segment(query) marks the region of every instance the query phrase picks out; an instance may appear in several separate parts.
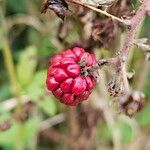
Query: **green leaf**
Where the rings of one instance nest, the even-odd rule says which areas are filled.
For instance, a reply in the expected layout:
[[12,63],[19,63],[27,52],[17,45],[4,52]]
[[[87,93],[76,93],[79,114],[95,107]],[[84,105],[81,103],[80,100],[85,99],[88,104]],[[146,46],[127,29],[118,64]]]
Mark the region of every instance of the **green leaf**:
[[150,103],[148,103],[143,110],[144,111],[141,111],[137,117],[138,120],[140,125],[143,127],[143,126],[150,125],[150,116],[149,118],[150,110]]
[[100,55],[100,58],[111,57],[111,52],[107,49],[103,48],[99,48],[101,49],[96,53],[100,53],[99,57]]
[[0,123],[10,118],[11,114],[9,112],[5,112],[0,110]]
[[3,33],[2,35],[3,31],[1,27],[0,28],[0,51],[1,51],[3,46],[2,41],[2,39],[3,35],[2,37]]
[[29,95],[32,100],[37,101],[40,99],[38,98],[45,94],[46,88],[45,84],[46,74],[46,70],[42,70],[44,71],[40,71],[36,73],[32,81],[28,87],[27,87],[26,91],[28,95]]
[[145,93],[147,98],[150,98],[150,73],[147,77],[147,78],[144,88],[144,93]]
[[46,96],[46,87],[45,83],[46,75],[46,70],[41,71],[37,72],[30,85],[28,86],[27,91],[28,94],[33,101],[37,103],[37,104],[46,114],[51,116],[55,114],[56,114],[56,104],[53,99],[53,98],[49,96],[51,95]]
[[10,10],[16,13],[16,12],[19,13],[25,13],[26,12],[26,8],[27,4],[26,6],[28,0],[6,0],[7,3],[6,4],[9,9]]
[[31,81],[33,77],[37,64],[37,51],[36,47],[32,46],[29,47],[22,52],[20,58],[19,57],[19,62],[17,66],[17,71],[18,79],[21,85],[24,86],[28,85]]
[[[13,122],[12,127],[8,130],[4,132],[1,132],[0,135],[0,145],[6,147],[9,145],[9,146],[14,147],[14,143],[16,143],[18,136],[19,133],[20,139],[24,140],[21,142],[25,143],[27,142],[35,136],[38,130],[38,126],[40,122],[40,120],[36,117],[33,118],[28,120],[23,124],[18,124],[17,122]],[[21,134],[20,132],[21,130]]]
[[127,143],[131,141],[132,139],[132,129],[131,128],[128,124],[121,122],[120,121],[119,126],[121,134],[121,138],[123,142],[127,142]]
[[40,119],[37,117],[33,117],[35,118],[29,119],[29,120],[25,122],[23,134],[24,138],[24,141],[28,141],[29,140],[35,136],[38,130],[39,125],[38,127],[39,123],[40,125]]
[[38,53],[40,56],[49,56],[55,53],[57,50],[56,46],[54,45],[50,39],[50,37],[45,37],[41,43],[39,48]]
[[57,110],[55,101],[49,96],[45,96],[44,100],[39,101],[38,104],[41,109],[48,115],[53,116],[51,115],[55,115]]
[[[121,121],[117,121],[119,122],[116,122],[116,124],[115,128],[119,129],[119,130],[121,134],[121,138],[122,142],[127,142],[127,143],[131,141],[132,137],[132,131],[131,127],[127,124]],[[109,127],[105,124],[101,124],[99,127],[98,132],[99,132],[99,136],[102,137],[103,137],[103,139],[108,141],[112,140],[113,137],[112,136],[113,129],[107,128]]]
[[101,123],[98,127],[98,137],[100,137],[108,141],[112,140],[112,138],[111,131],[105,123]]
[[15,143],[15,138],[17,133],[16,132],[18,129],[18,127],[16,123],[13,123],[12,127],[6,131],[5,132],[1,132],[0,135],[0,145],[4,145],[3,146]]
[[0,101],[10,98],[11,95],[10,86],[8,83],[5,83],[1,85],[0,88]]

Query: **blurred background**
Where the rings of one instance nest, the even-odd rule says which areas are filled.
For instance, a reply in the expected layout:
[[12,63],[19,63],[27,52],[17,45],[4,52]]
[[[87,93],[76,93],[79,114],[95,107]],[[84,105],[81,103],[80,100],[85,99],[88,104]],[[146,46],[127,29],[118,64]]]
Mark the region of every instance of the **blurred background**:
[[[120,48],[124,40],[126,29],[123,25],[117,22],[113,21],[109,18],[94,12],[75,5],[69,5],[70,11],[67,13],[64,22],[51,11],[49,11],[45,14],[40,13],[42,0],[0,0],[0,150],[64,150],[68,149],[83,150],[109,150],[113,149],[118,150],[150,150],[150,72],[150,67],[149,63],[145,61],[144,54],[139,48],[135,47],[131,50],[128,61],[128,71],[134,75],[129,81],[133,91],[140,91],[144,93],[146,97],[146,103],[144,108],[137,114],[131,118],[123,114],[118,114],[119,110],[117,104],[117,99],[110,97],[107,91],[107,84],[113,72],[109,69],[105,68],[100,71],[100,76],[98,84],[89,99],[76,107],[72,107],[66,106],[58,102],[51,94],[47,92],[45,84],[46,72],[49,62],[49,58],[53,55],[63,50],[76,46],[81,46],[85,48],[90,52],[94,53],[99,58],[112,57]],[[126,18],[132,16],[140,4],[138,0],[121,0],[107,10],[116,16]],[[146,17],[139,29],[139,35],[141,38],[145,37],[150,39],[150,17]]]

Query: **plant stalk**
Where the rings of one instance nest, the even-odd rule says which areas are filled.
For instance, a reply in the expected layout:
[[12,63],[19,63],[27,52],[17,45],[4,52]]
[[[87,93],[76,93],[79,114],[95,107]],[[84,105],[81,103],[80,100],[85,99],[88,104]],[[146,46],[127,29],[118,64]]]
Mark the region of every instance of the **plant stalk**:
[[[20,92],[19,82],[18,84],[16,73],[14,64],[12,54],[10,49],[9,42],[7,35],[7,25],[5,21],[4,15],[2,11],[2,7],[0,5],[0,24],[2,28],[2,40],[3,46],[2,51],[5,64],[8,75],[9,81],[10,81],[12,94],[18,99],[18,105],[16,109],[16,111],[20,110],[21,106],[20,104],[20,100],[19,98],[21,91]],[[19,134],[17,134],[15,146],[16,150],[23,150],[25,149],[24,146],[22,131],[24,130],[22,130],[23,128],[23,124],[18,122],[18,131],[15,131]]]

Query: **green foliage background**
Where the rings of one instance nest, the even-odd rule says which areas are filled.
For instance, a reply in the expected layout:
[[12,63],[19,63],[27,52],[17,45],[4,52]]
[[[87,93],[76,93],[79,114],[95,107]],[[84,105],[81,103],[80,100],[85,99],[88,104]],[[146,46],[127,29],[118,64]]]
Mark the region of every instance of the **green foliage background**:
[[[19,85],[19,95],[26,95],[37,104],[37,108],[33,112],[32,117],[31,117],[21,125],[15,121],[10,129],[4,132],[0,132],[0,149],[7,150],[22,149],[18,146],[33,150],[37,148],[32,143],[35,141],[40,123],[44,120],[52,117],[64,111],[65,107],[60,104],[50,95],[45,94],[46,90],[45,83],[46,73],[46,69],[48,65],[48,58],[59,51],[59,50],[65,48],[56,40],[58,24],[62,21],[51,12],[46,15],[40,15],[40,10],[41,0],[0,0],[1,10],[1,16],[4,15],[4,18],[0,17],[0,22],[5,21],[6,23],[7,36],[14,63],[16,72],[16,78]],[[139,85],[139,81],[143,83],[141,90],[146,94],[147,100],[145,108],[135,118],[143,135],[150,134],[150,116],[149,118],[150,110],[150,68],[148,64],[144,62],[144,58],[143,54],[139,49],[135,48],[132,60],[130,60],[130,66],[129,71],[134,69],[136,74],[130,82],[133,88],[135,88]],[[0,23],[0,123],[9,117],[11,117],[12,112],[8,111],[3,108],[3,102],[14,97],[10,84],[9,77],[5,64],[5,59],[2,52],[4,45],[1,39],[4,37],[4,27]],[[124,144],[131,144],[135,138],[132,133],[133,131],[131,126],[119,118],[117,126],[121,132],[121,139]],[[100,143],[109,143],[112,139],[112,135],[110,130],[104,122],[101,122],[97,127],[97,137],[96,141],[100,141]],[[146,37],[150,39],[150,19],[148,16],[144,22],[141,32],[141,37]],[[74,23],[75,28],[70,29],[70,36],[66,40],[71,43],[76,40],[80,36]],[[61,149],[61,144],[59,145],[54,143],[49,145],[39,144],[38,149],[42,150],[55,149]],[[113,52],[105,51],[102,50],[96,55],[101,56],[111,56]],[[19,17],[23,19],[21,20],[27,19],[21,23],[17,23],[16,18]],[[62,126],[57,129],[67,131],[66,127],[62,122]],[[144,76],[142,74],[146,66],[146,72]],[[136,0],[133,6],[136,7]]]

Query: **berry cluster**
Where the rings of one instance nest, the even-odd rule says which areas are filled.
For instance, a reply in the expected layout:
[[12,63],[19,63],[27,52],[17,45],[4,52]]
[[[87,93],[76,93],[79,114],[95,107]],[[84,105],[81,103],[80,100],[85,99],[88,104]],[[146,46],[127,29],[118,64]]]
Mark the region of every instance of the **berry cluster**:
[[67,50],[59,54],[52,57],[50,61],[50,67],[48,68],[47,77],[46,81],[47,89],[53,93],[53,95],[63,103],[67,105],[74,106],[75,106],[79,103],[88,98],[92,91],[96,82],[96,79],[90,74],[84,72],[86,69],[96,65],[96,59],[94,55],[87,52],[82,48],[76,47],[75,48]]

